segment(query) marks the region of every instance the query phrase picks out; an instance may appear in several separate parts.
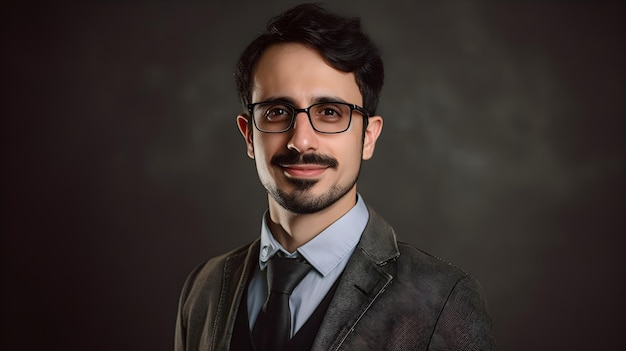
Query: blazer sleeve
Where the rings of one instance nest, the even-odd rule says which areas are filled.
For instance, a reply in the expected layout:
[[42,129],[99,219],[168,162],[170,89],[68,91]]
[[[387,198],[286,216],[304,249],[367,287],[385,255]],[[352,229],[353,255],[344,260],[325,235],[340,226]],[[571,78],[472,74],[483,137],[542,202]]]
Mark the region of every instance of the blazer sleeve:
[[438,350],[457,351],[474,350],[497,350],[493,330],[492,321],[488,313],[482,289],[476,280],[468,274],[457,281],[448,298],[438,318],[428,350],[433,351]]

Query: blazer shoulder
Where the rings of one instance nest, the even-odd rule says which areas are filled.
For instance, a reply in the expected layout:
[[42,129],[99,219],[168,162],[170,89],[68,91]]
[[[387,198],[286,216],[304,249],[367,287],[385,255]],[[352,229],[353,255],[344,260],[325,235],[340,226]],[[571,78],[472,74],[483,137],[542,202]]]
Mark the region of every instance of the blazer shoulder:
[[396,266],[397,272],[397,282],[403,285],[414,286],[425,286],[435,291],[439,290],[441,294],[445,295],[454,289],[461,281],[468,280],[473,282],[474,278],[465,271],[441,258],[413,246],[404,242],[398,241],[398,247],[400,254],[397,259]]
[[192,285],[195,281],[202,282],[214,281],[221,278],[226,272],[228,269],[227,264],[235,266],[242,266],[249,251],[255,242],[252,242],[237,248],[218,256],[213,257],[196,266],[188,276],[186,285]]
[[219,256],[210,259],[197,266],[189,275],[182,290],[179,301],[177,320],[176,339],[177,349],[183,350],[187,346],[191,344],[193,349],[198,348],[202,345],[215,345],[223,334],[229,309],[239,300],[241,294],[239,289],[241,280],[245,279],[246,267],[253,264],[253,252],[257,241],[246,245]]
[[448,287],[469,275],[464,271],[440,258],[398,239],[394,230],[386,221],[371,208],[369,208],[370,220],[363,234],[359,246],[378,266],[387,266],[391,274],[396,275],[391,271],[397,270],[397,279],[402,282],[421,284],[432,281],[434,283]]

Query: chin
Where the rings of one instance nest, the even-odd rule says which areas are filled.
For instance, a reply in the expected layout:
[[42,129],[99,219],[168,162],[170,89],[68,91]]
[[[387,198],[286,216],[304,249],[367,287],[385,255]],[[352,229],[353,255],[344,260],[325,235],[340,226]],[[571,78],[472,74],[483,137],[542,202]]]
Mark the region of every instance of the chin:
[[[322,190],[314,191],[313,186],[317,184],[318,180],[298,179],[297,185],[288,190],[276,188],[266,188],[271,197],[283,208],[293,213],[300,214],[309,214],[318,212],[330,207],[347,195],[354,186],[355,182],[348,186],[335,184],[326,189]],[[290,179],[291,182],[296,179]]]
[[290,184],[294,186],[294,191],[305,191],[309,190],[315,186],[319,181],[320,180],[314,179],[292,178],[287,178],[287,180]]

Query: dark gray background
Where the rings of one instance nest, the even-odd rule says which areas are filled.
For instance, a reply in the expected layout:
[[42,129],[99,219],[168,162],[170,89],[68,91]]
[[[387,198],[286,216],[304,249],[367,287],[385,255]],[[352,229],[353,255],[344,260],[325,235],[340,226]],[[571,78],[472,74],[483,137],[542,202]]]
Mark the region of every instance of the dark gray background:
[[[231,74],[238,55],[271,16],[291,6],[294,2],[232,1],[228,4],[145,2],[80,5],[19,6],[4,4],[0,13],[2,42],[2,235],[0,245],[2,281],[0,349],[111,350],[171,350],[178,293],[188,272],[203,260],[254,239],[267,201],[233,119],[240,110]],[[427,6],[408,1],[351,1],[332,6],[342,12],[362,16],[367,31],[382,48],[387,77],[379,110],[386,122],[374,159],[365,163],[359,188],[366,201],[393,224],[402,239],[452,262],[476,276],[484,285],[502,350],[589,350],[621,345],[625,313],[624,241],[624,10],[617,2],[438,2]]]

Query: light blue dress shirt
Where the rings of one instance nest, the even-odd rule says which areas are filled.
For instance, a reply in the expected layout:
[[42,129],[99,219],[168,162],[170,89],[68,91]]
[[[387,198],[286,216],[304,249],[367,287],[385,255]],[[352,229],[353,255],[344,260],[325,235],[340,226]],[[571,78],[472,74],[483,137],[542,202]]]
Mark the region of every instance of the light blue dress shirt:
[[346,267],[348,261],[356,246],[369,219],[369,212],[361,196],[357,194],[357,203],[351,210],[293,253],[287,252],[271,233],[266,222],[267,215],[264,215],[261,230],[259,265],[252,278],[248,289],[247,304],[250,330],[252,330],[257,317],[268,295],[266,276],[266,270],[267,262],[276,252],[281,251],[288,257],[295,257],[302,256],[310,263],[313,268],[296,287],[290,297],[289,302],[292,318],[291,334],[292,336],[299,330],[312,314]]

